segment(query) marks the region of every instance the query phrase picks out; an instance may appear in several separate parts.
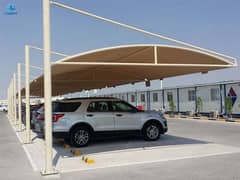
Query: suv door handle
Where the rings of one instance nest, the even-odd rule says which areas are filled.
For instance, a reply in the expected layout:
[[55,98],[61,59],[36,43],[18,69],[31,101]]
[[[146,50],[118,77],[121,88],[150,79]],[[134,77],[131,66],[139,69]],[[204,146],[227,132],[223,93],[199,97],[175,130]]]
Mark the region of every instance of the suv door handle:
[[91,117],[94,115],[92,114],[88,114],[85,116]]
[[124,115],[120,114],[116,114],[116,116],[119,116],[120,117]]

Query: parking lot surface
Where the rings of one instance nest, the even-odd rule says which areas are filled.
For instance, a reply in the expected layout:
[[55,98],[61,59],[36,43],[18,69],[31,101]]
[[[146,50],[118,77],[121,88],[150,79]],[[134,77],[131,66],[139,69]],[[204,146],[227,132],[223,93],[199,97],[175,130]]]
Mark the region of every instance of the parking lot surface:
[[[55,154],[54,158],[54,162],[60,173],[59,179],[148,179],[215,179],[222,180],[240,179],[240,174],[238,170],[240,167],[239,159],[240,161],[240,125],[233,123],[190,120],[171,120],[169,123],[169,132],[165,135],[161,137],[159,141],[153,142],[147,142],[139,138],[121,138],[94,142],[88,147],[80,148],[81,154],[87,155],[94,159],[95,163],[90,165],[85,163],[81,160],[81,156],[76,157],[71,154],[69,149],[64,149],[61,144],[54,144],[54,150]],[[41,144],[43,141],[34,136],[33,145],[25,145],[25,150],[27,150],[33,163],[30,163],[14,132],[11,128],[5,115],[1,114],[0,117],[0,159],[2,167],[0,169],[1,179],[41,179],[40,172],[45,160],[41,158],[41,153],[44,153]],[[20,138],[25,134],[17,133]]]

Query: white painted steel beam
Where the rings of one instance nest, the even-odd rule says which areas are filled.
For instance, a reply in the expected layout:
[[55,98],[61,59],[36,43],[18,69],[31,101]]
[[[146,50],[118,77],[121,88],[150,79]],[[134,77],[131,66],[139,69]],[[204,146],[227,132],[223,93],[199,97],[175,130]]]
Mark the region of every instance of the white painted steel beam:
[[157,64],[153,63],[120,63],[102,62],[56,62],[51,64],[66,65],[100,65],[117,66],[163,66],[172,67],[170,66],[177,67],[210,67],[233,67],[234,65],[225,64],[227,65],[218,64],[187,64],[165,63],[161,63]]
[[[51,51],[51,55],[52,54],[65,57],[70,56],[59,52],[53,51]],[[42,51],[44,51],[44,49],[42,48],[30,45],[29,46],[30,48]]]
[[[43,70],[43,68],[38,66],[34,66],[29,64],[29,68],[38,69],[39,70]],[[20,64],[24,65],[26,64],[22,63]]]

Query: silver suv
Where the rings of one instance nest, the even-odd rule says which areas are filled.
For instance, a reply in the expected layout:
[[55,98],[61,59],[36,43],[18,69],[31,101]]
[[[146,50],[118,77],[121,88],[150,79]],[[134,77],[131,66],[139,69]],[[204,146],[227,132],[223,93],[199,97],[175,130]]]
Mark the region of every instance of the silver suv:
[[[57,138],[63,138],[68,139],[73,146],[77,147],[86,146],[90,141],[90,140],[98,135],[114,134],[116,135],[125,133],[128,134],[137,133],[142,135],[145,140],[152,141],[159,139],[160,135],[165,133],[168,129],[166,120],[161,112],[139,110],[135,107],[122,100],[113,98],[95,98],[64,99],[58,102],[53,102],[53,136]],[[38,111],[37,120],[35,126],[37,131],[44,132],[44,111],[42,106]]]

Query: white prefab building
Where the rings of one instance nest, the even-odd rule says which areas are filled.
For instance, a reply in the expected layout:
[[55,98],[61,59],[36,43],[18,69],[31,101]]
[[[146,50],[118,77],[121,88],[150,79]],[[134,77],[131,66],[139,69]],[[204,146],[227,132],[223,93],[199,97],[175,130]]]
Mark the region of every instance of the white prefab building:
[[[234,116],[240,116],[240,81],[230,82],[219,83],[211,84],[204,84],[196,85],[185,87],[178,87],[159,89],[150,90],[142,91],[128,92],[116,94],[111,94],[111,96],[127,101],[131,104],[135,106],[142,106],[146,110],[157,110],[170,111],[169,102],[173,100],[175,107],[175,111],[179,113],[190,112],[197,112],[197,99],[200,97],[202,101],[202,106],[201,113],[206,114],[213,112],[220,114],[225,114],[225,101],[226,97],[230,97],[232,102]],[[105,96],[109,96],[109,94],[105,94]]]
[[162,102],[163,102],[163,91],[161,90],[158,90],[154,91],[150,91],[150,103],[151,101],[150,105],[150,109],[155,110],[163,110],[164,108],[164,106]]
[[[173,88],[175,89],[167,89],[163,91],[164,95],[164,99],[163,102],[165,111],[170,111],[170,109],[169,104],[172,99],[173,101],[175,105],[175,106],[177,106],[177,103],[175,102],[178,102],[177,91],[177,89]],[[176,107],[176,111],[177,111],[177,107]]]
[[188,111],[195,112],[196,108],[195,103],[196,105],[196,88],[194,87],[190,87],[186,88],[178,88],[179,93],[178,97],[179,101],[178,100],[179,106],[178,104],[179,108],[179,111],[182,112]]
[[148,101],[149,103],[147,95],[147,91],[143,92],[137,92],[137,106],[142,106],[144,110],[145,109],[146,109],[150,108],[148,106]]
[[196,88],[196,95],[197,97],[201,97],[203,103],[202,110],[204,112],[216,111],[220,113],[221,113],[222,109],[221,104],[220,87],[220,85],[211,85],[207,86],[201,86]]
[[233,114],[240,114],[240,82],[238,83],[230,83],[225,85],[224,90],[225,96],[227,96],[231,97],[233,105]]
[[135,92],[129,92],[128,94],[127,92],[128,98],[128,102],[134,106],[137,106],[137,93]]

